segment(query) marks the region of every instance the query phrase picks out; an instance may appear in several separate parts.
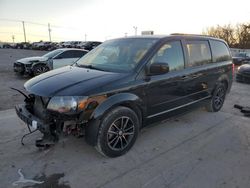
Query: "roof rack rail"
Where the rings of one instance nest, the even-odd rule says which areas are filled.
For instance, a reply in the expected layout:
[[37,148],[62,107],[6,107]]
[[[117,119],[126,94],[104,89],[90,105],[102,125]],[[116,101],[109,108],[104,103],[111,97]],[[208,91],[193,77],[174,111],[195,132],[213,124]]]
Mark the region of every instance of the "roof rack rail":
[[197,34],[193,34],[181,33],[172,33],[169,35],[183,35],[196,36],[209,36],[207,35]]

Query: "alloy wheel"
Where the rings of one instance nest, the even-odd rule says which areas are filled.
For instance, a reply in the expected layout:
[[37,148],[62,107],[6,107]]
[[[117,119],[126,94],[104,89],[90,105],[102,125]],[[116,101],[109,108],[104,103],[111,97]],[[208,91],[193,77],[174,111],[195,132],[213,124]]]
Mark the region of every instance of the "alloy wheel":
[[225,96],[225,92],[224,88],[220,87],[219,87],[216,92],[214,98],[214,107],[217,109],[221,108],[221,107],[223,104]]
[[127,147],[130,143],[135,133],[135,126],[133,122],[130,118],[126,116],[122,116],[114,121],[110,126],[107,133],[107,141],[109,148],[116,151],[120,151]]

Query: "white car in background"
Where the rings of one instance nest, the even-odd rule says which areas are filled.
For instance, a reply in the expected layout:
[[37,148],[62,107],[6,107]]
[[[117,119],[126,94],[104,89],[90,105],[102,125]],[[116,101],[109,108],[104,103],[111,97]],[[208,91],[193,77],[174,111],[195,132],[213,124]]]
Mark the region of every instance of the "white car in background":
[[87,50],[71,48],[64,48],[62,49],[57,49],[39,57],[30,57],[17,60],[14,64],[14,71],[18,73],[23,75],[24,74],[34,75],[35,76],[41,74],[50,70],[62,67],[67,65],[71,65],[76,62],[79,58],[83,57],[88,52]]

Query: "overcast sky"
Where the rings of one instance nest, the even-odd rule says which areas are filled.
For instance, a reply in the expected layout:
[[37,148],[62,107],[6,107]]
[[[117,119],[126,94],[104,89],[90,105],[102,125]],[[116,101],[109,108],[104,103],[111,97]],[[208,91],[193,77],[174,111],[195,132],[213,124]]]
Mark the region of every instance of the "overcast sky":
[[[128,36],[135,34],[134,25],[138,28],[138,34],[145,30],[153,30],[155,34],[186,33],[194,33],[199,34],[208,27],[212,26],[228,24],[233,24],[245,22],[250,22],[250,0],[239,0],[235,1],[223,0],[211,0],[207,1],[197,0],[101,0],[0,0],[0,41],[12,41],[12,35],[14,35],[16,41],[24,41],[23,37],[22,20],[25,21],[25,25],[28,41],[49,40],[47,24],[51,24],[51,32],[52,40],[59,41],[66,40],[85,40],[85,35],[88,40],[98,40],[103,41],[110,38],[123,37],[126,32]],[[45,24],[40,25],[33,23]]]

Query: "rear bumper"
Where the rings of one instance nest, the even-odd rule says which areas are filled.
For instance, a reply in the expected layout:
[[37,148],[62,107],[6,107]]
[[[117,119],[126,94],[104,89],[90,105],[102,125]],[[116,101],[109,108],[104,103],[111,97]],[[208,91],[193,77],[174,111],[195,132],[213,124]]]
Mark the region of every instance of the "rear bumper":
[[50,124],[47,124],[42,120],[30,113],[25,107],[25,105],[16,105],[15,108],[17,116],[25,123],[29,126],[39,130],[43,133],[49,133],[50,131]]

